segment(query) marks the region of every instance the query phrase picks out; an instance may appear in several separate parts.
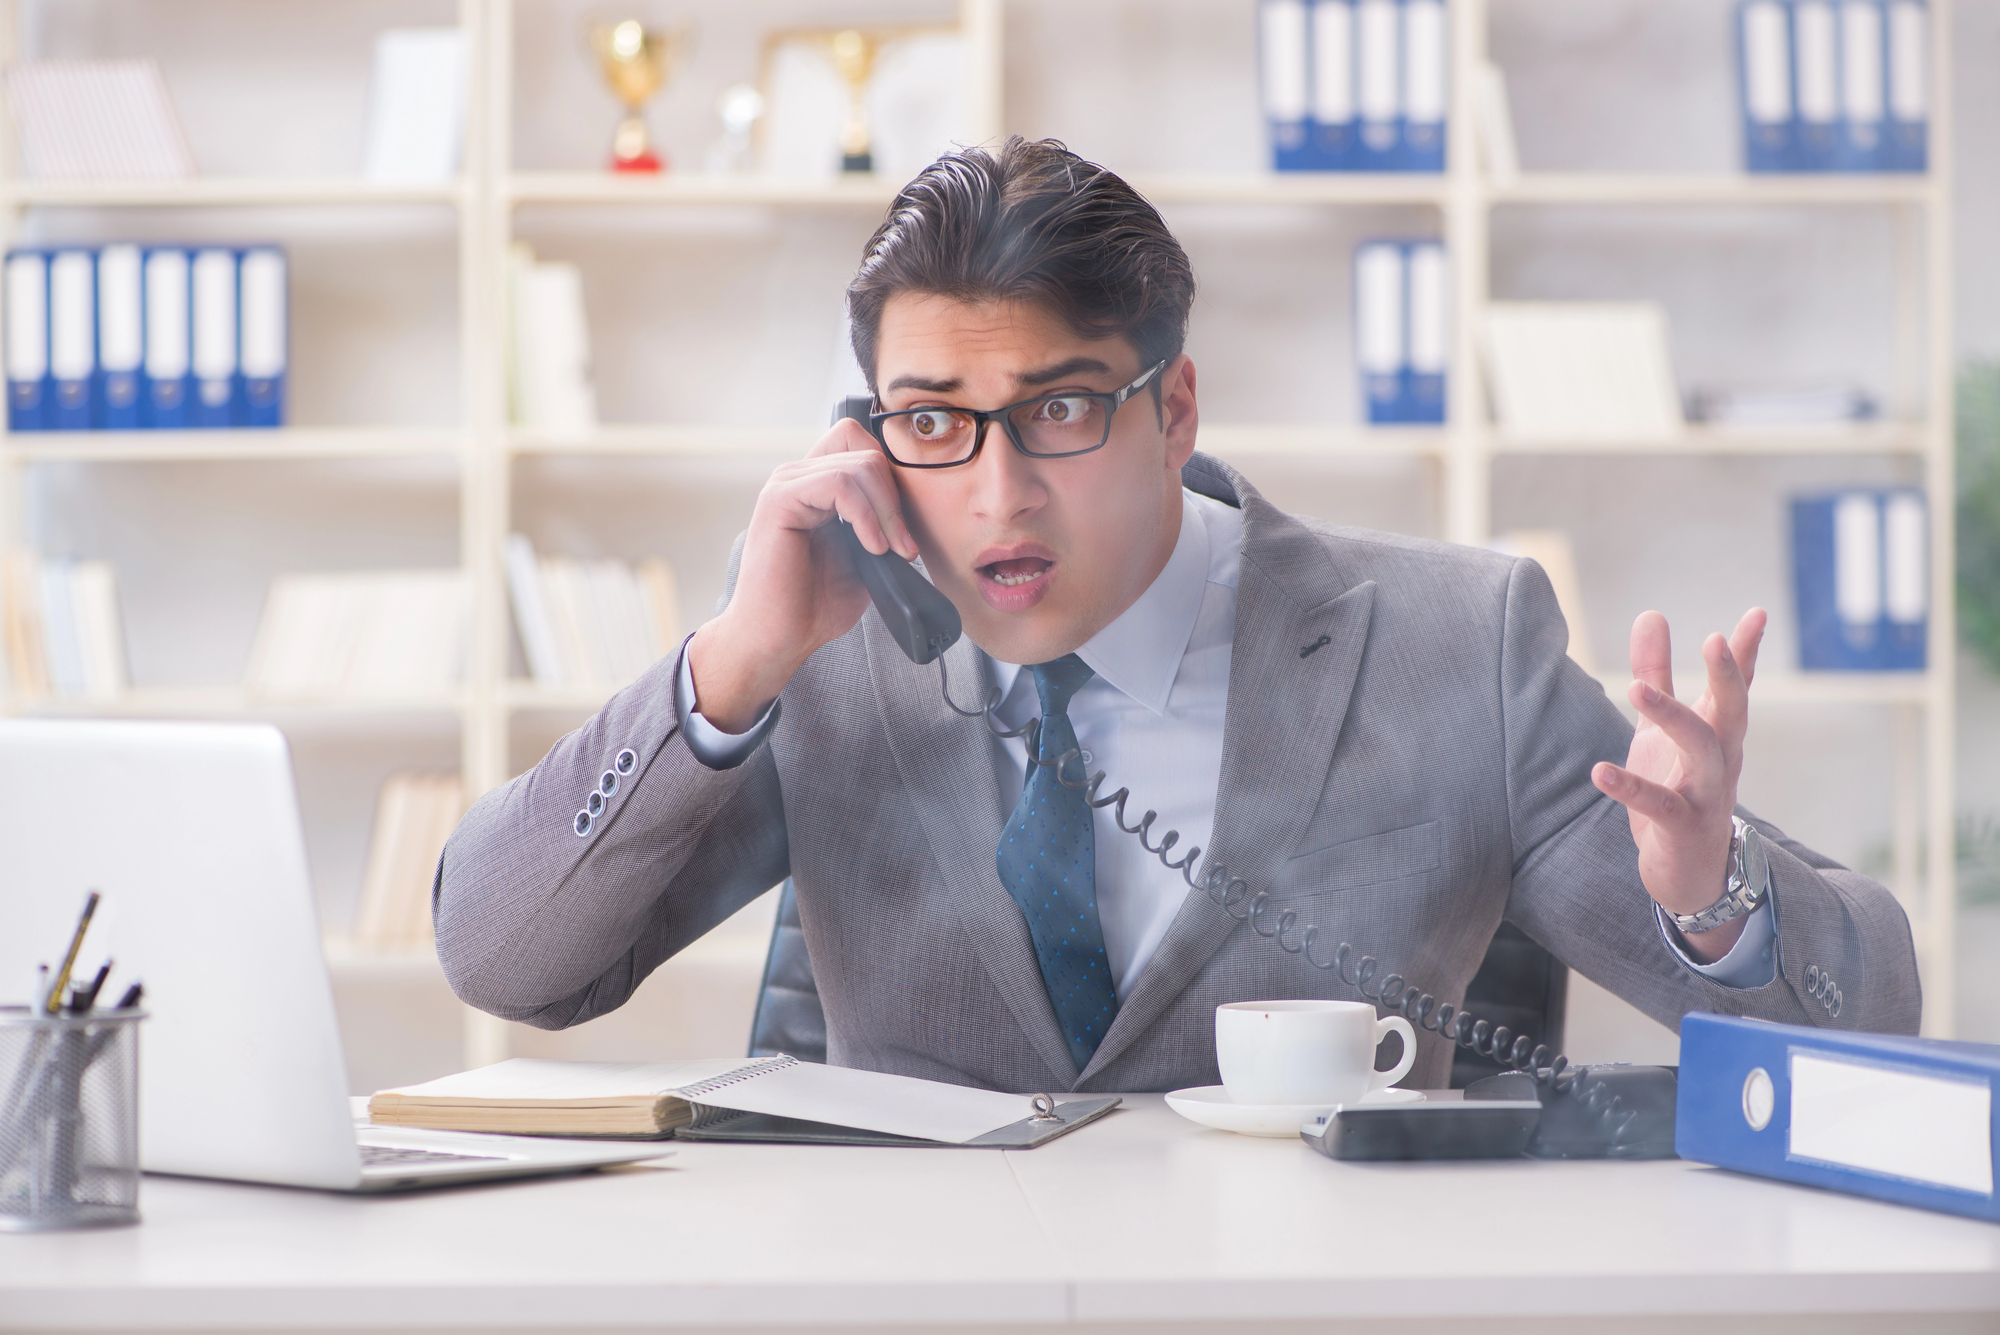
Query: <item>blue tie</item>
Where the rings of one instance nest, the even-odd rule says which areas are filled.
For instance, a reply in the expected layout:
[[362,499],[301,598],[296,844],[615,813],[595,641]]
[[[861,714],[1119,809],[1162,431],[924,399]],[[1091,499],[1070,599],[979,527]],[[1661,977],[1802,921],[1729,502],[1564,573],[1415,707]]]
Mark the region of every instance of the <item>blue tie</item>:
[[[1023,794],[1002,835],[996,857],[998,876],[1026,918],[1046,989],[1079,1070],[1087,1064],[1110,1025],[1117,1007],[1095,896],[1093,814],[1082,791],[1059,783],[1054,762],[1078,743],[1066,710],[1072,696],[1094,673],[1074,654],[1031,668],[1042,706],[1038,745],[1041,764],[1031,756]],[[1084,776],[1081,759],[1072,756],[1064,768],[1073,783]]]

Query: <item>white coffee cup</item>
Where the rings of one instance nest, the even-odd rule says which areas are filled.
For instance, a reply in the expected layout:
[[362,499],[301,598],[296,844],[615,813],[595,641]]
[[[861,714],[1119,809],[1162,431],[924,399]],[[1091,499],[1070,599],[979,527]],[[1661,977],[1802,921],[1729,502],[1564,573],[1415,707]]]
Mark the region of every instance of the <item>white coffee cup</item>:
[[[1407,1019],[1394,1015],[1379,1019],[1372,1004],[1340,1000],[1307,999],[1229,1003],[1216,1008],[1216,1049],[1222,1080],[1231,1100],[1239,1104],[1320,1106],[1356,1103],[1371,1092],[1387,1088],[1410,1071],[1415,1055],[1414,1031]],[[1401,1035],[1402,1054],[1394,1069],[1379,1072],[1373,1067],[1378,1043],[1391,1031]]]

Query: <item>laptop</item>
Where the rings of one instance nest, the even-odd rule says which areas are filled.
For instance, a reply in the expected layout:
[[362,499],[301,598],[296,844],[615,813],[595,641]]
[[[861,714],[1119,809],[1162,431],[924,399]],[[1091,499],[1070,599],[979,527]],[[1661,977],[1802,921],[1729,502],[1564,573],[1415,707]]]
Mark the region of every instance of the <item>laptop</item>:
[[562,1140],[449,1133],[356,1124],[346,1086],[345,1065],[310,886],[289,754],[281,732],[264,725],[0,719],[0,1004],[26,1000],[39,962],[57,963],[89,889],[104,896],[77,967],[91,972],[106,955],[116,958],[109,1005],[133,979],[144,981],[146,1019],[140,1029],[140,1156],[145,1171],[344,1191],[375,1192],[583,1170],[662,1157],[673,1152],[656,1142]]

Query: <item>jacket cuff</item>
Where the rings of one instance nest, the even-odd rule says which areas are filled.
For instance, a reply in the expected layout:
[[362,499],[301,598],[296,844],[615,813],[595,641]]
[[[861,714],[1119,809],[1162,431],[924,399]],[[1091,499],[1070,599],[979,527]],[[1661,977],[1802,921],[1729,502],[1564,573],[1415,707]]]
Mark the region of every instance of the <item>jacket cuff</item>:
[[1655,903],[1655,913],[1664,939],[1684,965],[1694,972],[1724,986],[1739,989],[1756,989],[1768,984],[1776,978],[1777,934],[1775,920],[1776,891],[1774,886],[1765,902],[1745,917],[1743,930],[1737,941],[1723,957],[1711,963],[1701,963],[1688,953],[1678,932],[1671,926],[1663,910]]
[[674,694],[675,710],[681,736],[696,759],[708,769],[720,771],[736,768],[749,758],[769,737],[781,714],[780,701],[774,700],[748,730],[740,734],[726,733],[698,713],[689,654],[683,640]]

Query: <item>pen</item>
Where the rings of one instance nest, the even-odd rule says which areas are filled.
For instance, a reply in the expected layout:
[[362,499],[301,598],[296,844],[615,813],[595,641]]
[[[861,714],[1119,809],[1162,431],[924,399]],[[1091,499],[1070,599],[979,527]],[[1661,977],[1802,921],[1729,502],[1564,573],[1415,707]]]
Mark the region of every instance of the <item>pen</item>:
[[134,981],[128,988],[116,1007],[117,1010],[127,1010],[137,1006],[143,995],[143,982]]
[[88,894],[66,955],[43,1004],[45,1012],[52,1015],[59,1013],[62,1001],[62,994],[67,987],[84,937],[101,898],[99,891],[91,890]]
[[[113,966],[113,961],[107,958],[102,964],[87,989],[82,991],[82,1002],[81,1013],[88,1013],[94,1009],[96,1000]],[[73,993],[73,1003],[75,998]]]

